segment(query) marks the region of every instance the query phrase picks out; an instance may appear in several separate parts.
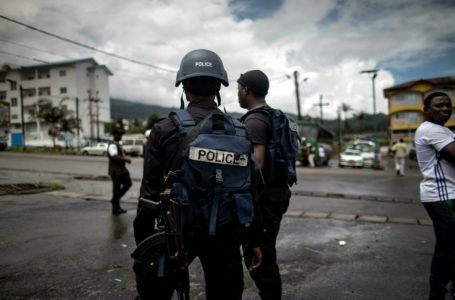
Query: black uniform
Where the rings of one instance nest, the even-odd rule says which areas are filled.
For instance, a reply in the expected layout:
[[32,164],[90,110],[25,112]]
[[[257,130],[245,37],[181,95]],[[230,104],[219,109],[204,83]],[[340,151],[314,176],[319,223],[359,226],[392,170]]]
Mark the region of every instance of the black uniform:
[[[240,251],[240,246],[242,242],[242,229],[235,225],[231,224],[220,229],[215,236],[209,237],[207,228],[192,227],[187,243],[189,260],[191,261],[198,256],[204,269],[207,299],[227,299],[232,300],[241,299],[243,290],[243,274],[242,259]],[[144,173],[140,192],[142,197],[152,201],[159,201],[159,195],[164,189],[163,175],[167,174],[172,166],[179,145],[178,134],[178,129],[171,119],[167,118],[155,124],[150,136],[150,141],[147,145],[144,166]],[[141,299],[171,299],[175,285],[171,272],[165,269],[164,277],[157,277],[157,267],[135,262],[134,269],[136,276],[137,288]],[[147,207],[145,202],[139,201],[137,216],[134,222],[134,230],[137,244],[155,232],[155,219],[158,213]],[[188,111],[197,124],[218,107],[214,101],[191,101],[188,107]]]
[[[112,206],[113,211],[115,212],[121,209],[120,204],[120,200],[132,185],[132,183],[128,169],[126,167],[126,163],[124,160],[116,159],[110,156],[109,152],[108,150],[109,165],[108,172],[112,180],[113,186],[113,195],[111,200]],[[115,145],[117,148],[119,158],[125,156],[125,154],[122,147],[119,143],[115,141],[111,141],[109,145]]]
[[[259,243],[263,257],[262,264],[254,271],[250,273],[259,290],[259,294],[262,299],[281,299],[282,290],[281,287],[281,280],[279,270],[277,263],[276,246],[276,242],[279,231],[282,218],[288,207],[291,194],[288,185],[276,186],[268,184],[266,187],[259,187],[259,205],[261,209],[263,225],[263,231]],[[254,113],[254,109],[245,119],[244,122],[253,144],[263,145],[267,146],[272,134],[272,121],[270,117],[260,112]],[[270,158],[266,155],[263,173],[267,174],[267,168]]]

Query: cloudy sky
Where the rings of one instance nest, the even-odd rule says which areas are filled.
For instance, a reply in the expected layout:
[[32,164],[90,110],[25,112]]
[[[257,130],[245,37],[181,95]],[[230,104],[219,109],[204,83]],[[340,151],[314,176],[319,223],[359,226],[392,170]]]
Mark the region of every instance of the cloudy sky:
[[[231,84],[222,90],[223,103],[228,111],[242,111],[237,102],[237,79],[241,72],[253,69],[261,69],[270,77],[271,87],[267,99],[270,104],[287,112],[297,113],[293,78],[293,71],[298,71],[303,114],[319,116],[319,109],[315,105],[321,96],[329,105],[324,108],[324,116],[335,117],[337,109],[344,101],[356,111],[373,112],[372,81],[368,75],[358,73],[363,70],[380,69],[376,81],[377,112],[387,112],[387,105],[382,93],[383,88],[414,79],[444,76],[455,76],[455,1],[451,0],[318,0],[158,0],[110,1],[62,0],[56,1],[0,0],[0,14],[46,31],[113,53],[170,70],[176,70],[183,55],[194,49],[205,48],[217,52],[224,62]],[[181,88],[174,88],[175,72],[136,64],[89,50],[0,19],[0,64],[11,63],[22,65],[37,64],[31,58],[50,62],[91,57],[108,66],[114,73],[110,80],[110,96],[166,106],[178,106]]]

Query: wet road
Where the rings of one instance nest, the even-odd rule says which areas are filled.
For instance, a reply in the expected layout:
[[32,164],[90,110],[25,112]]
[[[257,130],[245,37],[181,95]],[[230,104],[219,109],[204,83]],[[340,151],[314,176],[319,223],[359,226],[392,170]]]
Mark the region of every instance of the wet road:
[[[391,160],[383,160],[385,170],[339,168],[335,167],[317,168],[308,168],[298,167],[298,183],[294,186],[293,190],[362,195],[377,195],[395,197],[399,196],[405,198],[419,200],[418,184],[421,177],[415,162],[408,162],[407,176],[401,177],[395,176]],[[0,152],[0,169],[9,170],[22,170],[36,173],[62,175],[107,175],[107,157],[66,156],[29,154]],[[132,164],[128,166],[132,178],[138,181],[142,176],[143,158],[132,158]]]
[[[130,254],[134,247],[132,227],[135,204],[125,204],[128,214],[117,216],[111,216],[108,203],[101,201],[86,201],[76,198],[65,198],[43,194],[0,196],[0,225],[0,294],[2,299],[132,299],[136,294]],[[433,245],[432,226],[385,224],[327,219],[298,218],[286,217],[283,222],[277,245],[279,262],[283,283],[283,299],[424,299],[427,292],[427,278]],[[197,260],[190,267],[192,299],[205,299],[201,266]],[[245,272],[245,290],[243,299],[258,299],[253,283]],[[339,245],[342,240],[346,245]]]
[[[431,226],[388,222],[361,221],[361,216],[386,216],[390,218],[412,218],[416,220],[428,217],[417,200],[420,176],[417,169],[411,165],[405,177],[395,176],[389,160],[384,171],[330,168],[313,169],[298,168],[299,184],[293,187],[294,192],[288,214],[284,219],[278,242],[278,255],[283,281],[283,299],[425,299],[427,292],[427,278],[434,241]],[[74,175],[105,175],[107,167],[106,158],[20,154],[0,152],[0,183],[31,182],[59,182],[67,188],[60,193],[0,196],[0,299],[131,299],[136,295],[129,254],[134,248],[132,224],[135,214],[136,200],[142,168],[142,159],[136,157],[130,167],[133,178],[137,179],[122,203],[129,213],[112,217],[108,201],[111,187],[110,181],[76,180]],[[196,261],[191,265],[192,299],[204,299],[201,265]],[[252,282],[245,272],[245,287],[244,299],[258,299]],[[357,217],[349,220],[336,219],[334,214]],[[83,198],[103,200],[99,201],[87,201]],[[90,198],[86,195],[100,196]],[[342,240],[346,245],[339,245]]]

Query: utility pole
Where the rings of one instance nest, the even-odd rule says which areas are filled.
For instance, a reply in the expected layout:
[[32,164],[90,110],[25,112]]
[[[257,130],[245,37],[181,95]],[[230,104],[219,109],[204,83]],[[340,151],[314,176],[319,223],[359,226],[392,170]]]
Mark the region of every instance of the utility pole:
[[324,103],[322,102],[323,98],[323,96],[321,93],[319,103],[313,105],[315,106],[319,106],[320,112],[320,121],[322,125],[323,123],[323,108],[324,106],[328,106],[329,104],[328,102]]
[[96,91],[96,96],[93,100],[96,106],[96,130],[97,142],[100,142],[99,131],[99,103],[103,101],[98,98],[98,91]]
[[80,129],[79,112],[79,98],[77,97],[75,98],[76,104],[76,113],[77,135],[77,147],[79,150],[80,146]]
[[294,76],[295,91],[296,95],[297,107],[298,119],[299,121],[302,120],[301,111],[300,102],[299,89],[298,76],[298,72],[296,69],[293,74]]
[[338,107],[337,111],[337,115],[338,131],[338,142],[339,152],[341,152],[342,138],[342,134],[341,117],[341,107]]
[[89,89],[88,94],[89,110],[89,114],[90,132],[90,143],[94,142],[93,141],[93,119],[92,106],[92,102],[93,100],[91,96],[91,92]]
[[374,127],[373,134],[376,139],[377,131],[377,125],[376,110],[376,106],[375,87],[375,79],[379,70],[380,69],[374,69],[370,70],[364,70],[359,73],[365,73],[369,75],[372,81],[372,88],[373,108],[373,125]]

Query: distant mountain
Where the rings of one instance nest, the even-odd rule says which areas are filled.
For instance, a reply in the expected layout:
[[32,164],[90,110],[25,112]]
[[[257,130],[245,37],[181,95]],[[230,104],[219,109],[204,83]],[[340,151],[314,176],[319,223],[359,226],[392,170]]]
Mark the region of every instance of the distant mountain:
[[[142,121],[147,120],[150,115],[154,113],[159,115],[161,117],[166,117],[170,112],[178,109],[178,107],[165,107],[157,105],[148,104],[136,102],[129,101],[117,98],[110,98],[111,112],[111,119],[117,119],[122,118],[130,120],[137,120]],[[233,112],[231,115],[236,118],[240,118],[242,114]]]
[[174,107],[165,107],[157,105],[148,104],[136,102],[127,101],[122,99],[114,98],[110,98],[111,112],[111,119],[117,119],[122,118],[130,120],[137,120],[142,121],[147,120],[149,116],[153,114],[157,114],[161,117],[165,117],[172,111],[178,109]]

